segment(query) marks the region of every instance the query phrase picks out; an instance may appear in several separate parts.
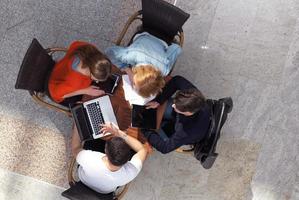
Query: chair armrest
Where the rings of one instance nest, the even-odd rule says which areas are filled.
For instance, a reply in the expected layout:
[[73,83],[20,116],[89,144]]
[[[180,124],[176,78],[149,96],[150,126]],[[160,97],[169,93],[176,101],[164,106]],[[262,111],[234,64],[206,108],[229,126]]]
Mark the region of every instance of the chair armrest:
[[72,117],[72,115],[69,109],[67,108],[62,108],[62,106],[55,105],[54,103],[51,103],[44,100],[43,96],[45,95],[44,93],[40,93],[33,91],[29,91],[30,94],[35,101],[39,104],[55,110],[63,113],[69,117]]
[[71,186],[75,184],[75,180],[73,174],[74,169],[73,169],[76,162],[76,161],[75,157],[72,157],[69,165],[68,172],[68,181],[70,186]]
[[67,52],[68,49],[63,47],[53,47],[45,49],[48,54],[51,55],[52,55],[56,52]]
[[140,20],[143,18],[139,17],[142,15],[142,11],[141,10],[136,12],[128,19],[128,20],[125,25],[118,38],[116,42],[115,43],[116,45],[120,45],[128,29],[132,23],[134,21],[138,19]]

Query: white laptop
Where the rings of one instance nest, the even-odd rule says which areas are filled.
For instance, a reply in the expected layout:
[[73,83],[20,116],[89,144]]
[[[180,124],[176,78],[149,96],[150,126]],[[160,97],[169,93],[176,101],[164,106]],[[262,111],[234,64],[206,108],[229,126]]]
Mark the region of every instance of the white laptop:
[[[104,136],[100,131],[100,124],[103,124],[107,122],[113,122],[118,128],[118,125],[109,96],[107,95],[83,103],[75,106],[70,106],[71,111],[78,130],[79,136],[80,134],[81,141],[96,139],[100,138]],[[109,134],[108,132],[105,136]]]

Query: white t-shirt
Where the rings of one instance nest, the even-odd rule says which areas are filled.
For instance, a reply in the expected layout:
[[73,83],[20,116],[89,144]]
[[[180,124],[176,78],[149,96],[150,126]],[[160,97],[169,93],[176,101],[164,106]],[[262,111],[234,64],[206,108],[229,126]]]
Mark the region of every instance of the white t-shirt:
[[79,152],[76,158],[78,164],[80,165],[78,169],[78,175],[80,180],[86,185],[92,189],[100,193],[109,193],[116,190],[117,186],[122,186],[126,184],[135,178],[141,170],[142,166],[142,162],[136,155],[129,161],[118,170],[114,172],[111,171],[107,168],[102,159],[105,155],[104,153],[88,150],[83,150]]

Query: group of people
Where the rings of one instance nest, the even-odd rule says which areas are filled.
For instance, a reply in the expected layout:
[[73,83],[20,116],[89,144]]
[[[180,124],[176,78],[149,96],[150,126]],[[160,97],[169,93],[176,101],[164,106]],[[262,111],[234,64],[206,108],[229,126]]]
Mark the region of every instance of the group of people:
[[[127,47],[111,47],[107,49],[105,54],[100,52],[94,45],[84,42],[76,41],[71,44],[64,58],[57,62],[51,74],[48,87],[50,95],[54,101],[63,105],[79,102],[83,95],[100,96],[105,94],[104,90],[92,85],[92,81],[99,82],[106,81],[111,73],[112,64],[117,66],[129,76],[133,88],[140,96],[147,99],[145,106],[149,108],[156,108],[167,101],[167,107],[162,120],[161,127],[158,131],[142,129],[142,133],[153,147],[162,153],[168,153],[183,145],[196,143],[203,139],[208,131],[211,115],[204,96],[192,83],[181,76],[174,76],[166,83],[163,77],[167,76],[181,51],[179,46],[175,44],[167,45],[161,40],[147,33],[136,35],[131,45]],[[81,143],[76,126],[74,125],[72,136],[72,152],[79,164],[78,175],[82,182],[94,190],[101,193],[109,193],[113,191],[119,186],[125,185],[137,176],[147,155],[147,151],[138,140],[128,135],[124,131],[119,129],[111,123],[101,124],[101,131],[112,133],[113,137],[106,141],[104,152],[84,150]],[[132,156],[131,148],[135,152]]]

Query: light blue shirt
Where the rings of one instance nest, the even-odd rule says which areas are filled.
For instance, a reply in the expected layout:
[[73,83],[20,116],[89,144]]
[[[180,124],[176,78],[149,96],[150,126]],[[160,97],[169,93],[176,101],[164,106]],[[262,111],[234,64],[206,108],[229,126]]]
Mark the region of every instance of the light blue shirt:
[[134,66],[138,64],[150,64],[156,67],[161,71],[164,76],[168,75],[181,52],[181,47],[177,44],[172,43],[169,47],[166,42],[146,32],[141,33],[135,36],[131,45],[127,47],[115,46],[110,47],[105,50],[106,55],[107,55],[113,64],[120,68],[126,67],[129,65]]

